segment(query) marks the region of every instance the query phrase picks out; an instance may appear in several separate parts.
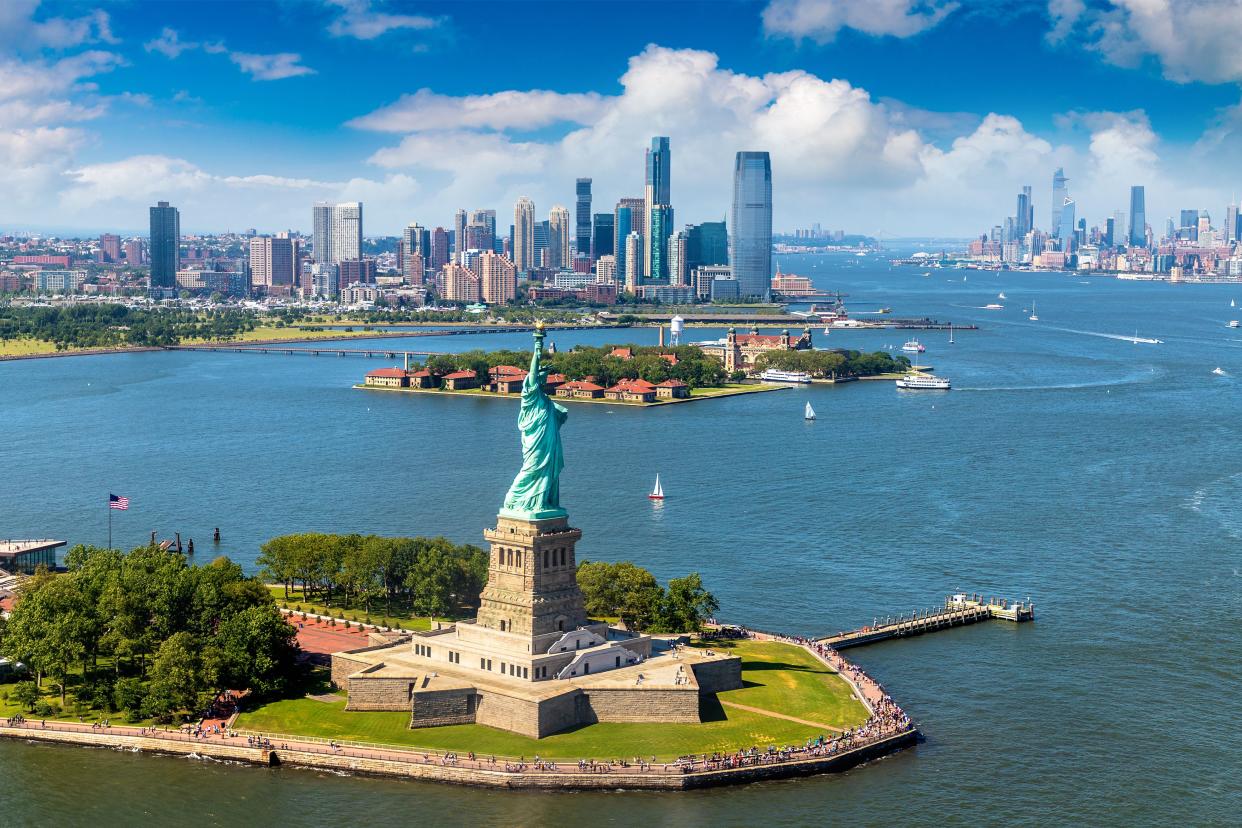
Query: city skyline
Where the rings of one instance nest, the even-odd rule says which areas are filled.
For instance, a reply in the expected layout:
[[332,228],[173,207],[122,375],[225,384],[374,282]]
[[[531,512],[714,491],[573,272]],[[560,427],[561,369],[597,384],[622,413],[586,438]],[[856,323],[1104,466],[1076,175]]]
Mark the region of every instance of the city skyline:
[[[1109,11],[1072,3],[885,3],[868,12],[829,0],[660,4],[661,26],[624,4],[551,4],[548,15],[530,14],[531,4],[418,4],[339,0],[216,6],[210,15],[181,4],[93,5],[72,0],[14,5],[0,20],[0,41],[9,47],[0,72],[9,82],[0,100],[0,157],[17,183],[0,231],[139,232],[148,206],[162,199],[181,206],[187,234],[244,229],[307,231],[304,204],[315,201],[367,203],[370,233],[395,236],[412,220],[434,225],[459,204],[486,205],[506,214],[520,194],[539,204],[575,204],[575,181],[590,177],[594,205],[644,193],[632,157],[656,135],[669,137],[677,151],[677,224],[717,220],[728,214],[733,153],[767,149],[772,155],[777,229],[820,223],[876,236],[969,236],[992,216],[1012,212],[1012,191],[1060,166],[1073,178],[1077,215],[1102,216],[1126,208],[1129,182],[1143,181],[1151,224],[1188,205],[1221,211],[1233,196],[1241,72],[1230,58],[1235,17],[1193,1],[1195,14],[1139,14],[1121,0]],[[607,30],[588,60],[574,60],[571,72],[547,72],[519,46],[538,18],[561,30]],[[481,63],[463,74],[458,59],[465,44]],[[1166,20],[1173,37],[1158,38],[1152,19]],[[1019,70],[992,78],[999,59]]]

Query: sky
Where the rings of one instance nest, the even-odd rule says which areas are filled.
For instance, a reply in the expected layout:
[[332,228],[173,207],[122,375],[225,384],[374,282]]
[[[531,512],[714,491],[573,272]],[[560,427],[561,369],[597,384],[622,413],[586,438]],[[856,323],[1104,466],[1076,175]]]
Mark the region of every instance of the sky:
[[977,235],[1011,216],[1021,186],[1032,185],[1037,227],[1048,228],[1053,171],[1064,166],[1078,214],[1094,225],[1127,206],[1131,183],[1146,186],[1148,220],[1158,229],[1181,209],[1207,209],[1218,222],[1242,181],[1242,0],[640,0],[576,2],[406,2],[402,0],[0,1],[0,231],[145,232],[148,206],[165,199],[180,208],[183,232],[309,230],[314,200],[362,200],[366,235],[396,234],[408,223],[450,227],[455,209],[495,208],[504,227],[519,196],[532,197],[541,218],[556,204],[573,207],[575,178],[594,179],[595,212],[609,212],[619,197],[642,196],[644,151],[654,134],[671,137],[673,200],[677,225],[728,216],[735,152],[766,149],[772,156],[775,226],[779,231],[812,225],[885,237]]

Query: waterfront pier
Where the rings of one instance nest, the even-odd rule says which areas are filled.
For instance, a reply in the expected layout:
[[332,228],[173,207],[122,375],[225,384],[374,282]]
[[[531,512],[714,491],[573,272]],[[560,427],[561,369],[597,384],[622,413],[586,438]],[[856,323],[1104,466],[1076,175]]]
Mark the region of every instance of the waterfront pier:
[[943,606],[924,611],[915,611],[907,615],[877,619],[872,624],[855,630],[818,638],[816,642],[838,650],[894,638],[903,638],[988,620],[997,619],[1020,623],[1034,620],[1034,605],[1029,600],[1022,602],[973,594],[959,593],[946,598]]

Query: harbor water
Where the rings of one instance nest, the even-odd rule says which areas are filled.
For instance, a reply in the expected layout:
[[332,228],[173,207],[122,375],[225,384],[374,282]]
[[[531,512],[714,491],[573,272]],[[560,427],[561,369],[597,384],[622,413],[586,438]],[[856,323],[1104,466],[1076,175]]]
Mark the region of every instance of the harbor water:
[[[918,359],[953,380],[952,392],[902,392],[886,381],[810,387],[642,410],[608,405],[570,405],[561,496],[582,536],[579,559],[632,560],[664,579],[699,570],[728,621],[805,634],[829,634],[932,605],[957,590],[1034,600],[1035,624],[992,622],[850,651],[914,717],[927,737],[919,747],[840,775],[679,794],[504,792],[0,741],[0,823],[7,825],[269,825],[273,824],[664,825],[953,824],[1226,825],[1242,814],[1242,748],[1228,735],[1240,701],[1242,585],[1242,333],[1226,328],[1242,286],[1141,283],[1071,275],[890,268],[886,256],[782,256],[782,269],[849,293],[847,307],[980,325],[976,330],[913,332],[928,348]],[[109,491],[131,498],[131,510],[114,514],[114,543],[135,546],[151,536],[193,538],[198,561],[225,553],[253,570],[260,543],[295,530],[437,536],[479,545],[520,462],[514,401],[363,391],[350,387],[384,359],[168,351],[0,363],[0,417],[8,432],[0,450],[0,537],[59,537],[73,544],[106,542]],[[382,340],[382,349],[445,350],[530,346],[526,333]],[[816,347],[899,348],[911,331],[815,330]],[[553,332],[556,345],[657,342],[655,329]],[[660,505],[646,499],[657,472],[668,498]],[[687,339],[718,338],[724,329],[688,328]],[[819,418],[803,420],[808,400]]]

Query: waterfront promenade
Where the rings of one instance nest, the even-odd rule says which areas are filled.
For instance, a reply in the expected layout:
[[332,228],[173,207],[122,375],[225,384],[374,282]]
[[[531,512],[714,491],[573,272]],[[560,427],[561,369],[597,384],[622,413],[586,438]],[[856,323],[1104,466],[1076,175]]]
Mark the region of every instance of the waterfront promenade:
[[298,735],[237,731],[224,727],[174,729],[15,719],[0,720],[0,736],[13,738],[187,756],[271,766],[288,765],[369,774],[511,788],[633,788],[674,790],[840,771],[916,743],[920,735],[910,720],[874,679],[830,649],[801,638],[757,633],[749,635],[758,640],[778,640],[802,647],[844,678],[871,714],[864,725],[841,733],[827,733],[800,745],[749,745],[727,753],[686,755],[670,761],[655,761],[655,757],[517,757],[399,748],[387,745],[313,738]]

